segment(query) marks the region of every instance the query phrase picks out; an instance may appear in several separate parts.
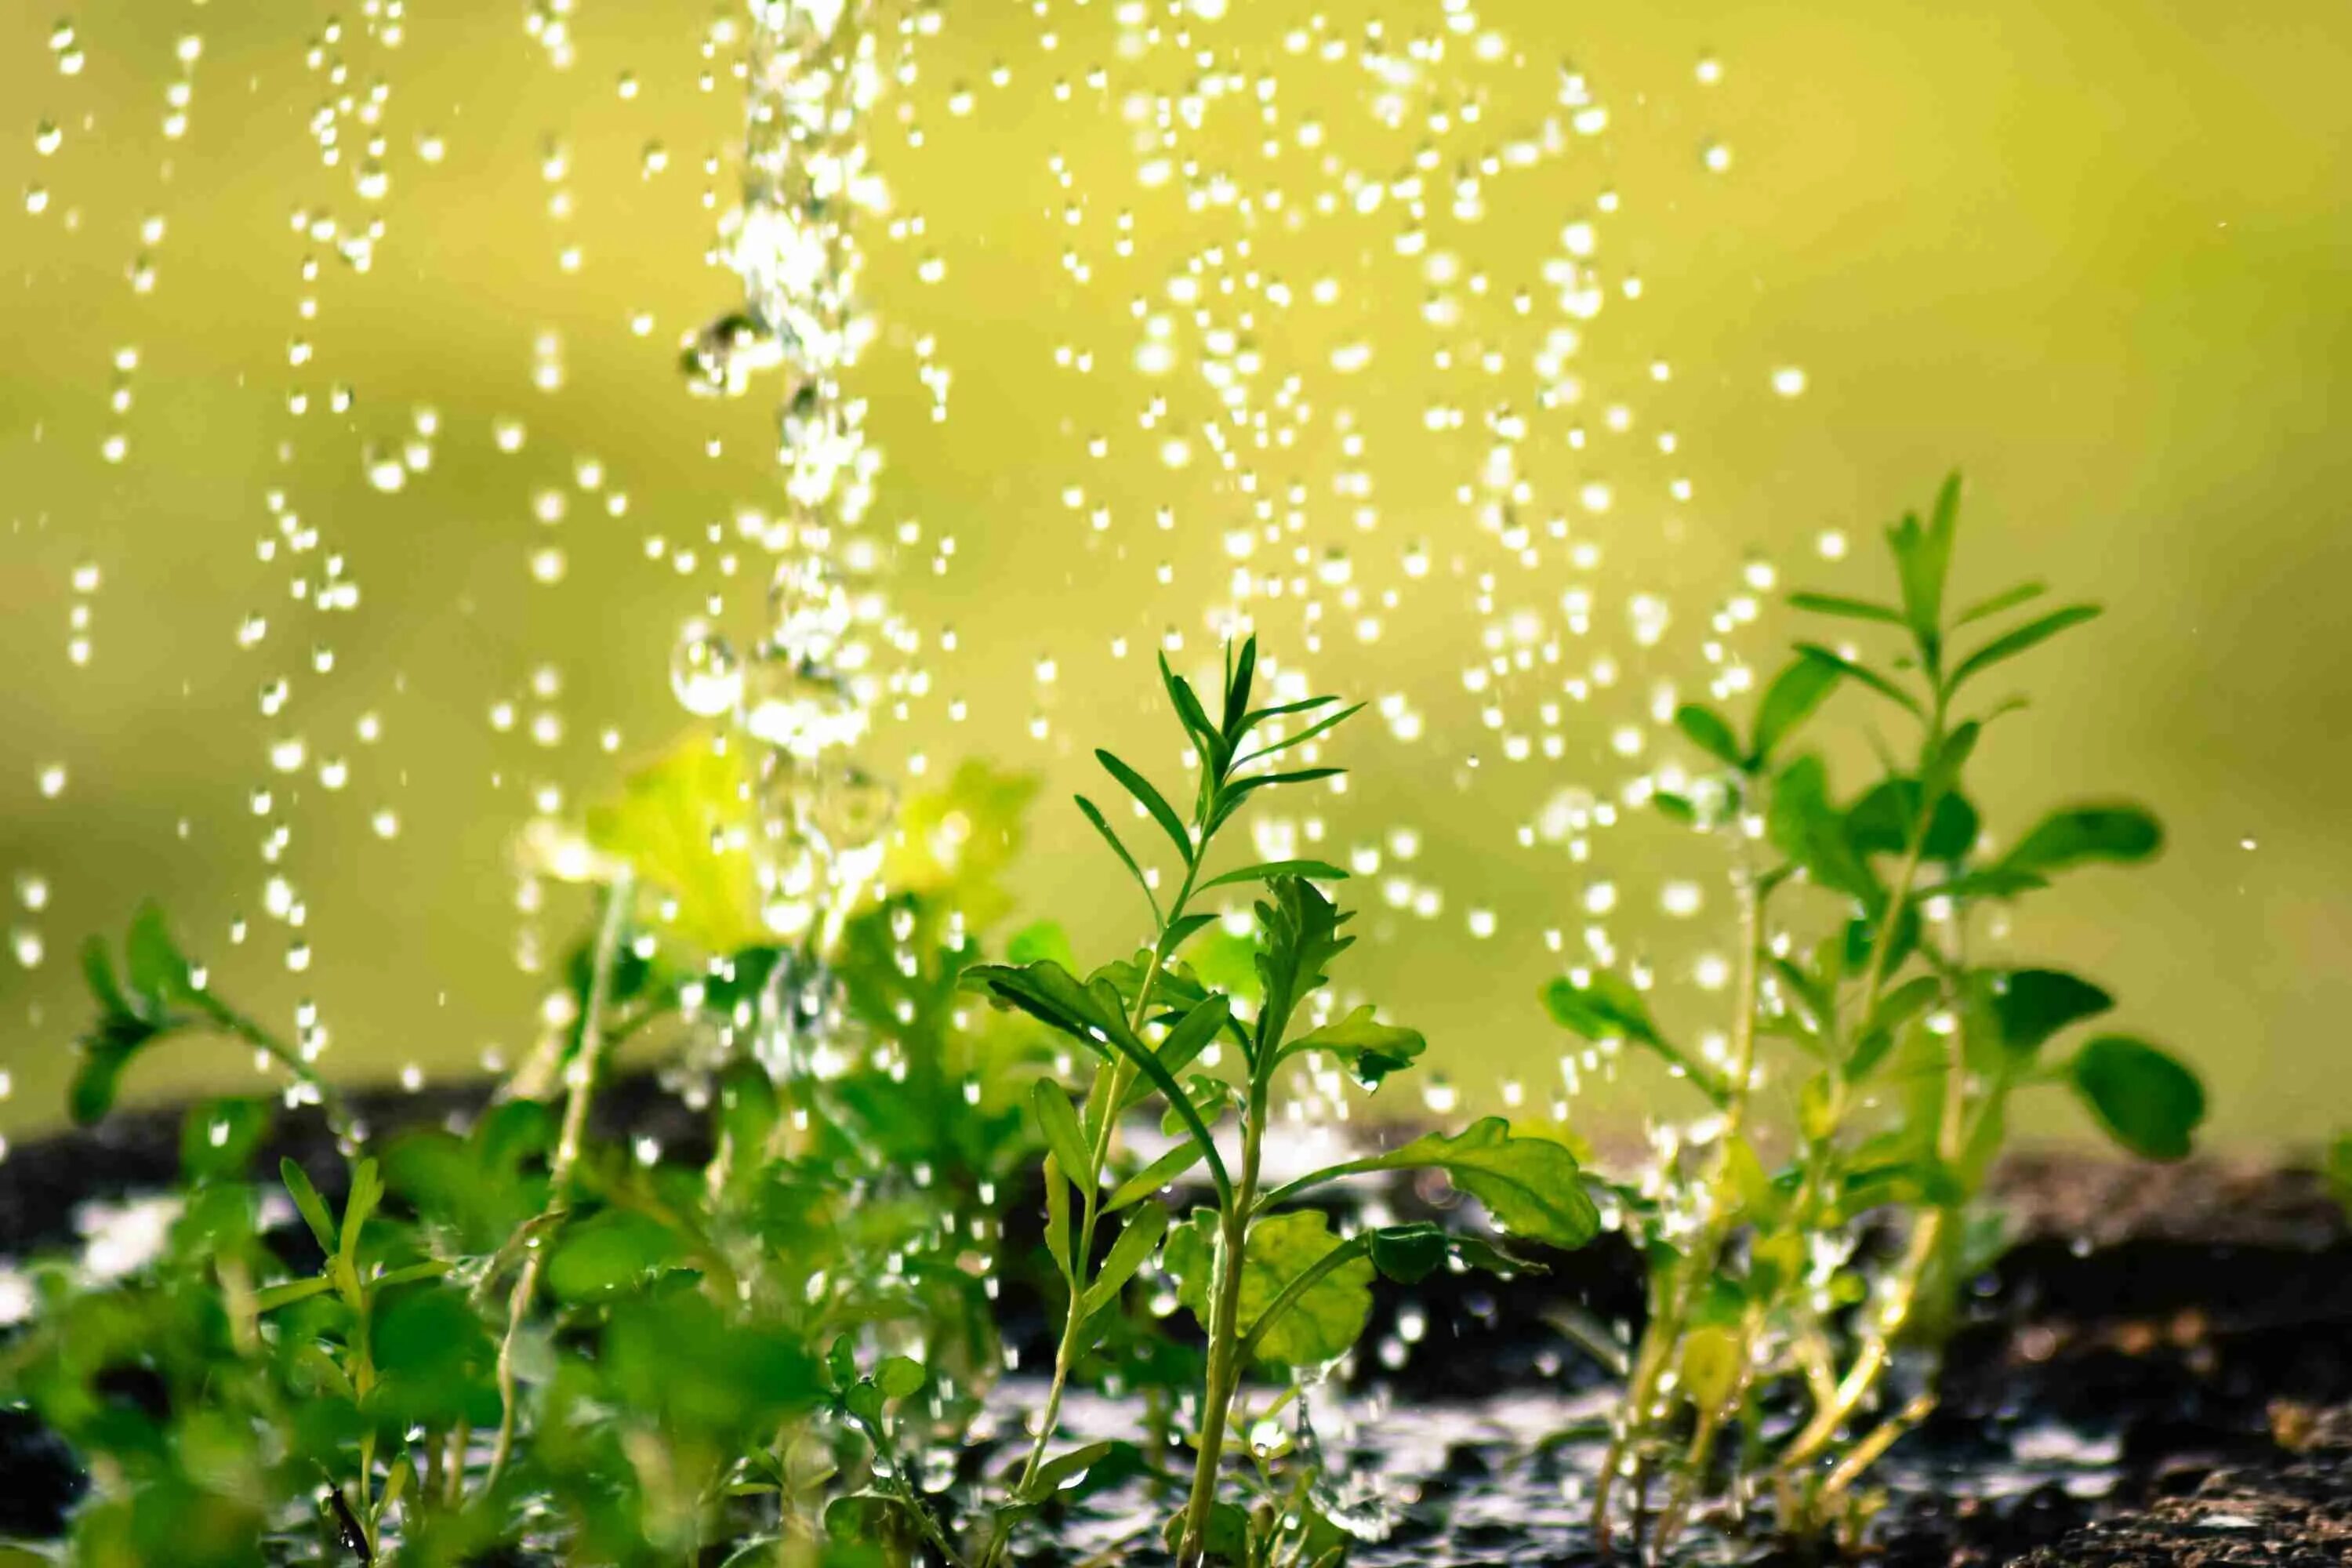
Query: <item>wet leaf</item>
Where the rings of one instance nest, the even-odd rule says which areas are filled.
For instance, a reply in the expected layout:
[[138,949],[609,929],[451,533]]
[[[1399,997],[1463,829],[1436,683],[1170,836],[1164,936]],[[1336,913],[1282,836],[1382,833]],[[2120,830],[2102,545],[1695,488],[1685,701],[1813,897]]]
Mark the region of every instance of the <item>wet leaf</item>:
[[1291,1040],[1280,1052],[1283,1059],[1305,1051],[1328,1051],[1346,1066],[1350,1073],[1368,1087],[1376,1087],[1387,1075],[1409,1068],[1427,1047],[1425,1038],[1419,1031],[1376,1022],[1372,1005],[1356,1007],[1347,1016]]
[[1303,879],[1283,876],[1268,885],[1270,899],[1256,905],[1258,922],[1265,941],[1255,965],[1264,991],[1257,1028],[1265,1047],[1279,1047],[1297,1003],[1327,983],[1326,967],[1355,940],[1337,933],[1348,918],[1317,887]]
[[190,1108],[182,1121],[181,1167],[184,1180],[191,1184],[243,1178],[272,1121],[272,1101],[257,1097],[231,1097],[199,1102]]
[[1315,859],[1286,859],[1252,864],[1223,873],[1200,884],[1195,890],[1199,894],[1220,887],[1248,882],[1269,882],[1278,877],[1295,877],[1318,880],[1339,880],[1348,879],[1349,873],[1341,868]]
[[1066,1096],[1058,1084],[1042,1078],[1034,1086],[1032,1096],[1033,1110],[1039,1121],[1048,1150],[1053,1153],[1065,1174],[1075,1183],[1083,1184],[1093,1163],[1087,1139]]
[[[1316,1365],[1336,1359],[1353,1346],[1370,1313],[1372,1263],[1360,1256],[1338,1266],[1302,1295],[1294,1306],[1270,1326],[1257,1347],[1261,1360],[1287,1365]],[[1244,1251],[1237,1327],[1246,1336],[1286,1287],[1341,1244],[1319,1212],[1302,1210],[1265,1216],[1252,1226]],[[1164,1266],[1177,1282],[1179,1300],[1205,1325],[1209,1316],[1212,1269],[1219,1219],[1213,1211],[1202,1210],[1168,1235]]]
[[893,1355],[883,1359],[877,1367],[873,1380],[876,1387],[887,1399],[897,1399],[908,1397],[919,1392],[929,1381],[929,1375],[922,1363],[906,1356]]
[[1565,1249],[1580,1247],[1598,1234],[1598,1211],[1584,1189],[1577,1159],[1565,1146],[1548,1138],[1515,1136],[1504,1118],[1488,1116],[1454,1136],[1431,1132],[1389,1152],[1333,1168],[1345,1173],[1429,1168],[1444,1169],[1454,1184],[1479,1199],[1509,1235]]
[[1085,1298],[1082,1312],[1088,1317],[1117,1300],[1119,1292],[1149,1259],[1168,1231],[1168,1212],[1154,1203],[1140,1208],[1126,1222]]
[[549,1288],[560,1300],[578,1301],[622,1293],[636,1289],[656,1270],[676,1263],[686,1251],[679,1237],[654,1218],[627,1210],[609,1209],[565,1229],[548,1261],[546,1274]]
[[741,840],[750,817],[751,777],[739,748],[719,749],[698,733],[680,743],[667,757],[626,779],[620,797],[590,808],[585,824],[587,839],[596,850],[627,862],[645,883],[669,895],[677,910],[670,927],[681,939],[711,953],[729,953],[767,941],[753,869]]
[[2205,1095],[2197,1075],[2167,1053],[2140,1040],[2121,1035],[2095,1037],[2074,1058],[2070,1071],[2074,1088],[2111,1135],[2126,1149],[2151,1160],[2176,1161],[2191,1152],[2193,1132],[2205,1115]]

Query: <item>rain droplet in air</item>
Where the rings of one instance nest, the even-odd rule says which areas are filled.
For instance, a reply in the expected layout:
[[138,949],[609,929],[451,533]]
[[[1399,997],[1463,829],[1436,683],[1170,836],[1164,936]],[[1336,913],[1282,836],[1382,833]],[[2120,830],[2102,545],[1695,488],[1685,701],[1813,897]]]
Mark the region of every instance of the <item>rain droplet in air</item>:
[[732,645],[701,620],[688,622],[671,656],[670,671],[672,691],[682,707],[698,717],[716,717],[733,709],[744,692],[744,672]]

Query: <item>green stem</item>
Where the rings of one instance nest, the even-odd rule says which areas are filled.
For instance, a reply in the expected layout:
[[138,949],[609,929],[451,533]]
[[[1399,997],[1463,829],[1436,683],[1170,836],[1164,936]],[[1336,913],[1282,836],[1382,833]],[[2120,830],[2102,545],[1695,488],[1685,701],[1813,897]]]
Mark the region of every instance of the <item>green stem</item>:
[[1646,1325],[1621,1419],[1615,1424],[1597,1486],[1591,1523],[1599,1548],[1605,1555],[1612,1548],[1611,1497],[1628,1446],[1648,1428],[1657,1387],[1678,1344],[1701,1285],[1713,1276],[1737,1206],[1732,1187],[1735,1151],[1742,1135],[1754,1071],[1763,909],[1766,898],[1744,847],[1738,869],[1740,937],[1733,1048],[1717,1152],[1705,1189],[1707,1211],[1691,1251],[1675,1269],[1673,1288],[1661,1312]]
[[582,1021],[578,1057],[565,1068],[566,1105],[551,1165],[548,1204],[539,1219],[549,1233],[528,1248],[509,1301],[508,1319],[495,1369],[502,1412],[484,1486],[494,1486],[511,1455],[517,1418],[515,1354],[554,1229],[566,1211],[568,1187],[584,1140],[589,1110],[605,1042],[605,1013],[624,930],[627,923],[634,893],[632,874],[625,868],[617,873],[606,890]]
[[1238,1322],[1248,1228],[1258,1182],[1268,1088],[1261,1079],[1253,1081],[1243,1132],[1243,1170],[1238,1186],[1228,1195],[1221,1222],[1213,1280],[1209,1355],[1193,1480],[1178,1558],[1180,1568],[1195,1568],[1204,1558],[1231,1401],[1244,1361]]

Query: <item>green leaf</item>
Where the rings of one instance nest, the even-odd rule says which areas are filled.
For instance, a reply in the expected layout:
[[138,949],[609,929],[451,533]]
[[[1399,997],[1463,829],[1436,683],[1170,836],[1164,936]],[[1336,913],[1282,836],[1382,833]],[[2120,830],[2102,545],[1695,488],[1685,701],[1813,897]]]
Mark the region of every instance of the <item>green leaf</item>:
[[1735,770],[1745,771],[1748,762],[1728,722],[1711,710],[1697,704],[1684,704],[1675,712],[1675,723],[1685,737],[1702,751]]
[[664,759],[627,779],[619,798],[590,808],[585,820],[586,837],[594,849],[629,863],[643,881],[669,894],[676,908],[671,928],[684,940],[710,953],[731,953],[768,940],[770,934],[761,917],[756,875],[745,842],[752,783],[740,746],[719,751],[707,737],[698,734],[685,741]]
[[289,1157],[281,1159],[279,1169],[282,1182],[324,1255],[331,1259],[341,1255],[335,1222],[314,1185],[300,1166]]
[[1159,907],[1157,898],[1144,871],[1095,805],[1084,795],[1075,795],[1074,800],[1082,813],[1112,849],[1143,891],[1157,919]]
[[2046,591],[2045,585],[2038,582],[2027,582],[2004,591],[1979,603],[1961,613],[1953,622],[1955,628],[1971,624],[2001,613],[2033,599]]
[[875,1385],[887,1399],[899,1399],[910,1396],[920,1391],[928,1381],[928,1373],[921,1363],[901,1354],[885,1357],[877,1366],[873,1379]]
[[1697,811],[1695,805],[1687,796],[1659,790],[1651,795],[1651,805],[1662,815],[1684,826],[1696,826]]
[[[1295,733],[1262,746],[1237,760],[1234,764],[1236,769],[1263,759],[1295,748],[1316,739],[1362,711],[1366,704],[1357,703],[1325,716]],[[1318,700],[1318,706],[1334,700],[1328,698]]]
[[135,913],[126,942],[126,972],[130,986],[160,1007],[192,993],[191,968],[171,936],[166,919],[159,907],[151,902],[142,904]]
[[1321,880],[1344,880],[1350,875],[1347,870],[1326,862],[1313,859],[1286,859],[1252,864],[1223,873],[1198,885],[1196,894],[1224,886],[1246,882],[1265,882],[1278,877],[1287,876]]
[[681,1238],[667,1226],[647,1215],[627,1210],[608,1209],[567,1228],[547,1261],[546,1276],[551,1290],[563,1301],[580,1301],[627,1292],[641,1285],[650,1273],[676,1263],[685,1254]]
[[1741,1350],[1745,1337],[1728,1326],[1695,1326],[1684,1335],[1679,1356],[1679,1384],[1681,1392],[1696,1407],[1711,1413],[1727,1405],[1742,1378]]
[[1772,844],[1805,870],[1816,883],[1854,898],[1867,909],[1876,910],[1885,902],[1885,892],[1848,838],[1844,818],[1829,799],[1826,770],[1819,758],[1807,756],[1789,764],[1776,778],[1767,816],[1768,837]]
[[1368,1254],[1379,1274],[1404,1284],[1416,1284],[1449,1259],[1507,1278],[1521,1273],[1543,1273],[1539,1267],[1505,1254],[1479,1237],[1455,1235],[1431,1222],[1419,1222],[1383,1227],[1367,1233]]
[[1580,986],[1564,975],[1552,981],[1544,993],[1545,1005],[1557,1023],[1596,1043],[1622,1038],[1655,1046],[1661,1037],[1638,991],[1625,978],[1609,971],[1595,971],[1588,984]]
[[1938,494],[1929,522],[1924,529],[1913,514],[1885,531],[1900,576],[1906,620],[1924,647],[1932,647],[1939,637],[1942,602],[1955,534],[1960,477],[1956,473],[1947,479]]
[[1427,1047],[1420,1031],[1375,1022],[1371,1005],[1352,1010],[1346,1017],[1314,1030],[1283,1046],[1278,1061],[1306,1051],[1328,1051],[1337,1057],[1361,1083],[1374,1088],[1389,1074],[1409,1068]]
[[1200,1122],[1171,1072],[1150,1048],[1135,1037],[1122,1014],[1120,998],[1113,980],[1100,973],[1083,985],[1058,963],[1041,962],[1021,966],[980,965],[965,972],[961,984],[985,991],[997,1004],[1028,1012],[1106,1058],[1115,1053],[1134,1063],[1169,1101],[1202,1148],[1219,1194],[1229,1193],[1232,1182],[1207,1127]]
[[1144,1168],[1119,1184],[1105,1205],[1105,1212],[1118,1212],[1170,1184],[1200,1162],[1202,1156],[1198,1145],[1189,1139],[1179,1143]]
[[192,1184],[242,1178],[271,1125],[272,1102],[259,1097],[230,1097],[192,1104],[182,1121],[181,1164],[184,1180]]
[[[1358,1256],[1338,1266],[1305,1291],[1281,1318],[1270,1324],[1256,1348],[1261,1360],[1286,1365],[1318,1365],[1338,1358],[1353,1346],[1370,1314],[1372,1264]],[[1302,1210],[1263,1217],[1250,1227],[1244,1255],[1237,1327],[1245,1337],[1287,1286],[1342,1244],[1318,1211]],[[1209,1317],[1213,1265],[1216,1246],[1217,1215],[1204,1209],[1168,1236],[1164,1266],[1176,1279],[1178,1300],[1205,1325]]]
[[1083,1300],[1082,1315],[1089,1317],[1117,1300],[1121,1289],[1150,1257],[1165,1235],[1169,1224],[1167,1211],[1155,1204],[1138,1209],[1125,1224]]
[[2049,1037],[2075,1023],[2111,1009],[2114,999],[2100,987],[2071,974],[2054,970],[2025,969],[1993,976],[1990,1005],[2003,1047],[2014,1058],[2031,1058]]
[[1227,770],[1233,752],[1219,730],[1212,724],[1189,683],[1173,673],[1163,652],[1158,658],[1158,666],[1165,688],[1177,712],[1181,724],[1193,740],[1213,776],[1222,777]]
[[2150,858],[2162,847],[2162,828],[2153,816],[2134,805],[2074,806],[2051,814],[1998,862],[2004,874],[2040,876],[2090,860],[2135,863]]
[[[1907,852],[1921,813],[1922,792],[1917,781],[1901,777],[1883,780],[1857,800],[1845,816],[1844,833],[1849,844],[1862,854],[1899,855]],[[1951,862],[1964,858],[1975,845],[1980,830],[1979,814],[1964,795],[1948,790],[1939,796],[1922,847],[1922,858],[1928,862]]]
[[1068,1099],[1059,1085],[1048,1079],[1041,1079],[1033,1086],[1032,1105],[1040,1124],[1048,1148],[1069,1181],[1083,1184],[1093,1163],[1089,1145]]
[[323,1274],[281,1283],[257,1292],[254,1298],[254,1309],[257,1313],[263,1313],[325,1292],[332,1288],[332,1281]]
[[1225,646],[1228,677],[1224,687],[1221,733],[1230,745],[1236,745],[1248,727],[1248,704],[1257,661],[1257,642],[1255,634],[1244,639],[1238,658],[1234,658],[1230,641]]
[[1817,644],[1801,643],[1796,645],[1798,651],[1807,657],[1833,666],[1846,678],[1853,679],[1924,720],[1927,715],[1919,701],[1887,677],[1860,663],[1848,659],[1831,649]]
[[2352,1133],[2339,1135],[2329,1143],[2323,1159],[2322,1173],[2337,1205],[2352,1215]]
[[1893,607],[1854,598],[1809,592],[1797,592],[1790,595],[1790,605],[1801,610],[1848,618],[1873,621],[1901,626],[1907,624],[1903,613]]
[[1768,762],[1776,747],[1813,712],[1843,677],[1845,671],[1837,665],[1809,655],[1801,655],[1787,666],[1767,689],[1759,706],[1750,753],[1750,764],[1759,766]]
[[339,1255],[347,1265],[356,1266],[359,1239],[366,1223],[379,1205],[384,1191],[377,1160],[363,1157],[354,1165],[340,1234]]
[[1255,906],[1259,927],[1265,934],[1265,945],[1255,960],[1264,989],[1255,1031],[1262,1050],[1279,1047],[1297,1004],[1327,982],[1326,967],[1355,940],[1337,933],[1348,918],[1312,884],[1299,878],[1283,877],[1268,884],[1270,899]]
[[1076,963],[1066,931],[1056,922],[1041,921],[1025,927],[1014,934],[1007,947],[1007,958],[1017,965],[1043,960],[1059,963],[1066,968],[1075,971]]
[[1307,1180],[1378,1171],[1433,1168],[1444,1170],[1455,1185],[1478,1198],[1507,1233],[1564,1249],[1580,1247],[1597,1234],[1600,1223],[1597,1208],[1585,1192],[1577,1159],[1564,1145],[1548,1138],[1514,1136],[1506,1119],[1488,1116],[1455,1135],[1429,1133],[1387,1153],[1335,1166]]
[[2094,1037],[2074,1058],[2070,1070],[2074,1087],[2110,1134],[2127,1150],[2151,1160],[2170,1161],[2186,1157],[2191,1151],[2193,1132],[2205,1115],[2205,1095],[2196,1074],[2167,1053],[2142,1041],[2120,1035]]
[[1076,1277],[1072,1250],[1071,1222],[1071,1184],[1058,1157],[1049,1154],[1043,1166],[1048,1219],[1044,1237],[1047,1250],[1066,1281],[1076,1289]]
[[1951,675],[1947,690],[1957,691],[1968,679],[1993,666],[2021,654],[2067,628],[2095,617],[2102,610],[2095,605],[2077,605],[2054,611],[1998,637],[1968,656]]
[[1171,839],[1183,863],[1190,865],[1196,851],[1183,821],[1155,787],[1141,773],[1107,750],[1097,749],[1095,754],[1101,765],[1128,790]]

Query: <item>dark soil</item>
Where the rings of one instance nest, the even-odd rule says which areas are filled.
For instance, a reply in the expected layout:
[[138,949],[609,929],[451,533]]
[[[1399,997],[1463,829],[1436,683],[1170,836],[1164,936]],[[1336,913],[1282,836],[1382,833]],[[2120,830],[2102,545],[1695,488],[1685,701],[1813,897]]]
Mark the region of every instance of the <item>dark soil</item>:
[[[2047,1154],[2012,1159],[1998,1181],[2020,1239],[1983,1280],[1942,1371],[1937,1413],[1884,1467],[1891,1501],[1874,1540],[1889,1567],[2352,1563],[2352,1232],[2315,1173],[2209,1160],[2156,1169]],[[1549,1322],[1564,1305],[1607,1324],[1637,1319],[1642,1293],[1630,1248],[1607,1237],[1543,1275],[1503,1283],[1437,1277],[1410,1290],[1382,1283],[1373,1324],[1326,1440],[1336,1458],[1407,1495],[1389,1540],[1357,1554],[1359,1565],[1593,1563],[1580,1498],[1598,1453],[1590,1440],[1534,1447],[1539,1427],[1581,1397],[1597,1412],[1606,1375]],[[177,1171],[176,1113],[119,1116],[100,1129],[20,1145],[0,1163],[0,1258],[75,1246],[78,1205],[163,1188]],[[0,1538],[54,1536],[81,1484],[69,1458],[26,1415],[0,1410]],[[651,1132],[679,1159],[708,1142],[705,1120],[640,1079],[614,1086],[598,1102],[605,1131]],[[362,1097],[359,1111],[380,1127],[466,1115],[477,1099],[465,1089]],[[289,1153],[322,1177],[341,1169],[323,1125],[311,1113],[285,1118],[268,1157]],[[1004,1327],[1028,1365],[1050,1356],[1043,1302],[1008,1284]],[[1701,1555],[1793,1568],[1802,1558],[1772,1547],[1717,1545]],[[1445,1201],[1443,1194],[1399,1189],[1386,1202],[1407,1217]],[[1016,1193],[1007,1208],[1016,1230],[1038,1205]]]

